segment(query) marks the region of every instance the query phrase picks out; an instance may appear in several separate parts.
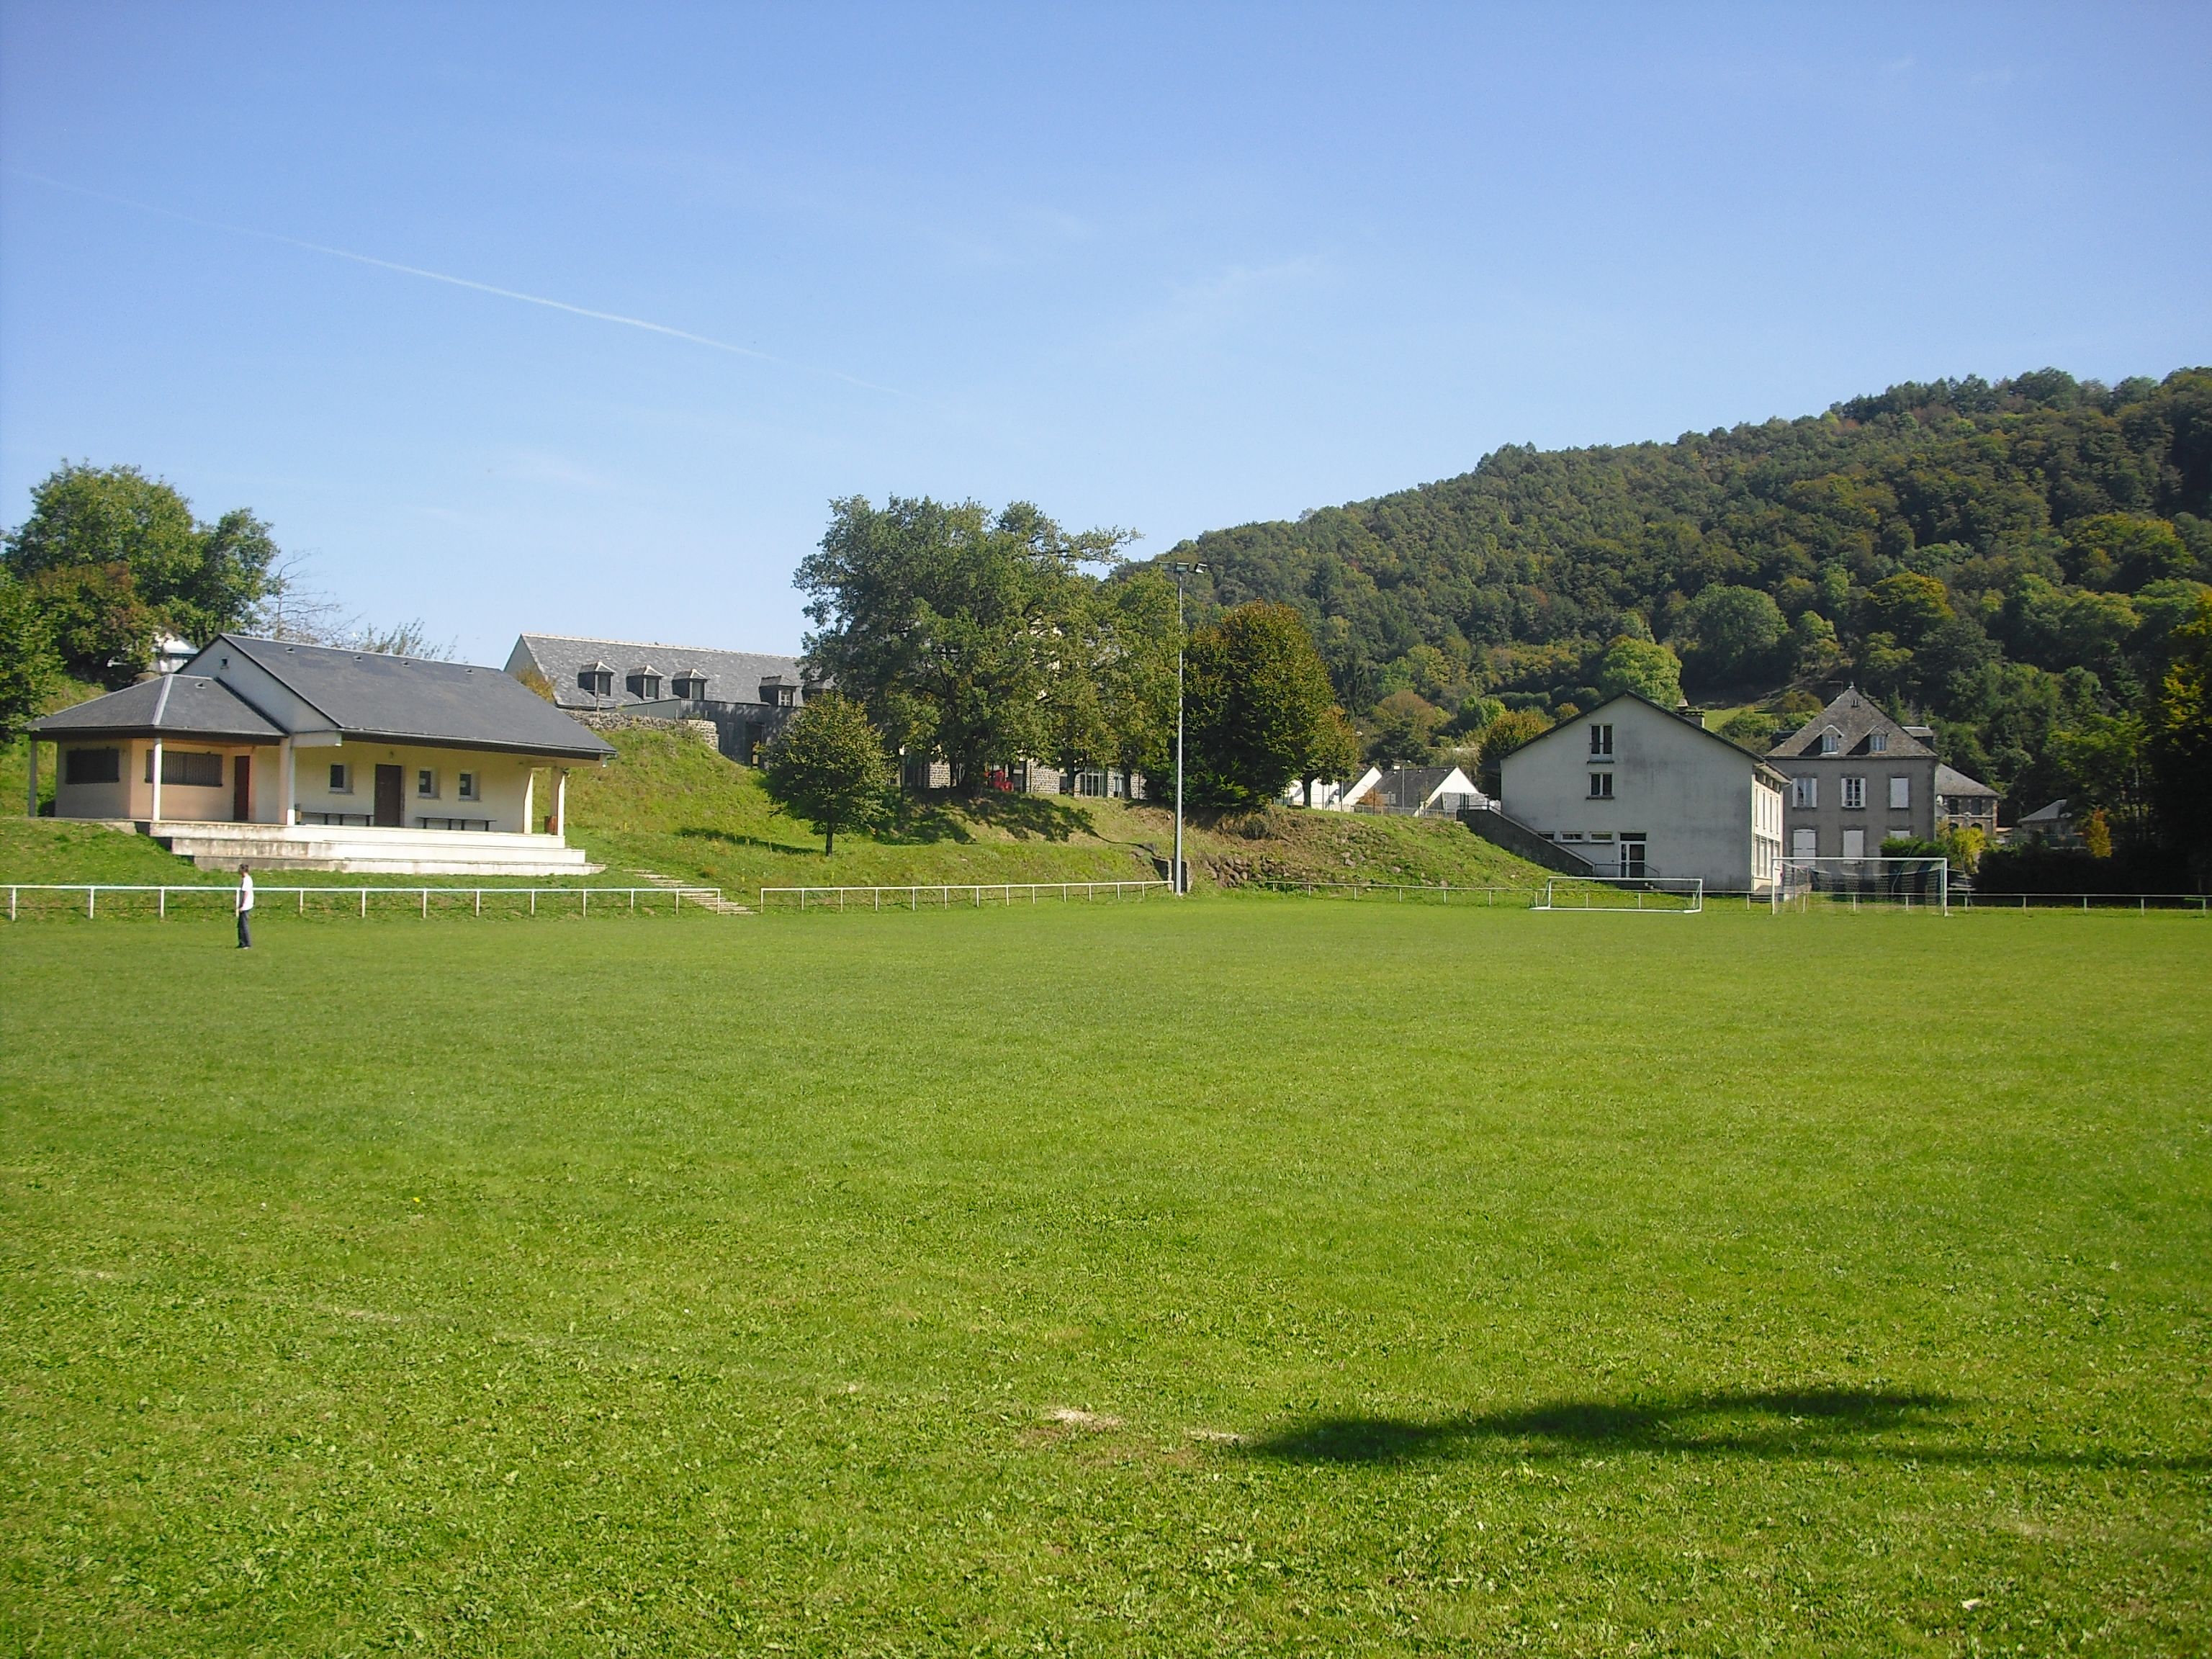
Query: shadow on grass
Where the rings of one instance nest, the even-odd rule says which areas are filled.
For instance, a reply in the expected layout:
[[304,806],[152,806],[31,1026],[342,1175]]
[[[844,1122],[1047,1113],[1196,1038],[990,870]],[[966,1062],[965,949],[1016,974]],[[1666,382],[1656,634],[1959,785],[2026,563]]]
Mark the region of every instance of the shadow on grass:
[[902,797],[897,819],[874,834],[878,842],[902,843],[972,842],[975,838],[969,823],[985,824],[1018,838],[1066,842],[1091,830],[1087,815],[1053,797],[988,790],[970,799],[944,792]]
[[2075,1453],[1905,1442],[1888,1437],[1893,1431],[1942,1427],[1960,1403],[1942,1395],[1870,1389],[1814,1389],[1757,1392],[1717,1392],[1668,1401],[1632,1403],[1565,1399],[1525,1409],[1424,1419],[1365,1415],[1316,1416],[1286,1425],[1246,1444],[1244,1455],[1301,1464],[1386,1465],[1486,1455],[1527,1459],[1586,1455],[1599,1451],[1646,1451],[1784,1458],[1877,1458],[1938,1464],[2091,1467],[2189,1473],[2212,1468],[2211,1457],[2135,1456],[2116,1449]]
[[777,854],[823,856],[823,848],[817,845],[781,842],[714,828],[694,826],[679,829],[674,832],[678,837],[708,841],[736,848],[750,848]]

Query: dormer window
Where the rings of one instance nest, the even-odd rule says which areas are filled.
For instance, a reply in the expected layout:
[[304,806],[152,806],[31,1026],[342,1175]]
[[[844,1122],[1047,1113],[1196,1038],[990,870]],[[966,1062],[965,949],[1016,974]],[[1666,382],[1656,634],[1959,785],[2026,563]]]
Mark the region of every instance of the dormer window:
[[613,682],[613,671],[605,663],[594,663],[580,669],[577,677],[578,688],[587,694],[597,696],[611,696]]
[[644,701],[657,701],[660,696],[661,677],[656,670],[647,666],[630,672],[625,678],[625,688],[630,695]]
[[708,695],[708,677],[696,669],[679,672],[671,682],[672,695],[676,698],[687,701],[704,701]]
[[1819,753],[1823,756],[1831,756],[1840,752],[1842,745],[1842,735],[1837,728],[1830,726],[1821,732],[1819,740]]
[[1877,754],[1886,752],[1888,745],[1887,732],[1876,731],[1869,734],[1868,744],[1869,753]]
[[771,676],[763,679],[758,687],[760,702],[775,707],[793,707],[796,702],[797,686],[784,681],[781,676]]

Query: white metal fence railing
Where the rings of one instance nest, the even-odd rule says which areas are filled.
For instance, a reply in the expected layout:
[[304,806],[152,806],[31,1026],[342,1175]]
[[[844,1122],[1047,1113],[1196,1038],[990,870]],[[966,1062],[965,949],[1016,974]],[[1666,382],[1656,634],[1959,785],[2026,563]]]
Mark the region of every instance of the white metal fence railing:
[[1532,899],[1538,890],[1527,886],[1395,884],[1319,881],[1285,878],[1252,878],[1244,885],[1266,891],[1295,893],[1310,896],[1348,896],[1355,901],[1367,895],[1387,895],[1402,902],[1410,896],[1416,901],[1449,903],[1458,901],[1494,907],[1502,893],[1510,901]]
[[[526,901],[514,908],[538,916],[542,897],[550,911],[568,912],[565,901],[575,900],[573,914],[588,917],[595,896],[601,900],[600,908],[635,913],[640,899],[668,898],[672,915],[681,915],[684,899],[692,899],[694,908],[718,913],[723,898],[720,889],[698,886],[590,887],[479,887],[417,885],[343,885],[279,886],[256,882],[256,916],[279,908],[265,902],[283,895],[295,898],[297,915],[309,914],[309,901],[342,899],[364,920],[370,914],[371,900],[405,899],[426,920],[432,912],[434,896],[441,911],[456,911],[466,898],[472,915],[483,915],[485,898]],[[86,917],[96,920],[102,895],[109,896],[111,911],[130,895],[152,896],[152,913],[158,919],[167,918],[172,901],[221,900],[228,911],[236,906],[236,884],[6,884],[9,921],[18,921],[23,896],[74,895],[81,896]],[[314,909],[326,914],[341,907],[318,903]],[[75,899],[52,908],[76,911]],[[395,907],[386,902],[376,907],[387,913]]]
[[2035,908],[2088,910],[2092,908],[2136,909],[2142,915],[2154,909],[2208,914],[2208,906],[2212,906],[2212,896],[2199,894],[2101,894],[2079,893],[1999,894],[1954,890],[1950,896],[1953,907],[1969,909],[2026,910]]
[[1149,892],[1170,890],[1171,884],[1163,879],[1050,883],[936,884],[896,886],[830,886],[763,887],[758,890],[763,912],[782,902],[784,908],[843,910],[848,908],[882,911],[889,896],[891,908],[954,908],[956,901],[964,908],[981,908],[991,903],[1011,905],[1025,901],[1034,905],[1054,895],[1062,902],[1146,896]]

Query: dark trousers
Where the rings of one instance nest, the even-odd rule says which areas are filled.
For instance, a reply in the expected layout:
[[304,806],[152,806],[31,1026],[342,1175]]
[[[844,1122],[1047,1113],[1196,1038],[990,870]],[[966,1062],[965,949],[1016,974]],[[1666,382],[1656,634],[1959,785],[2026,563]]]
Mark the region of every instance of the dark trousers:
[[252,943],[250,927],[252,911],[241,908],[237,914],[238,948],[251,948]]

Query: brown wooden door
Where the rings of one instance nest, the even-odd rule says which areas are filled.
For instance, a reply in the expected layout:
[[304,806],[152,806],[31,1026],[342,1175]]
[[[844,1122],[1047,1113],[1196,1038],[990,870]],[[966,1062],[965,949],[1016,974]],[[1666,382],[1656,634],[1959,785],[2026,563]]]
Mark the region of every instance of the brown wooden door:
[[388,827],[404,827],[403,769],[399,765],[378,764],[375,769],[374,819],[375,825]]
[[234,766],[233,808],[234,820],[241,823],[252,821],[252,761],[250,756],[243,754],[235,757]]

